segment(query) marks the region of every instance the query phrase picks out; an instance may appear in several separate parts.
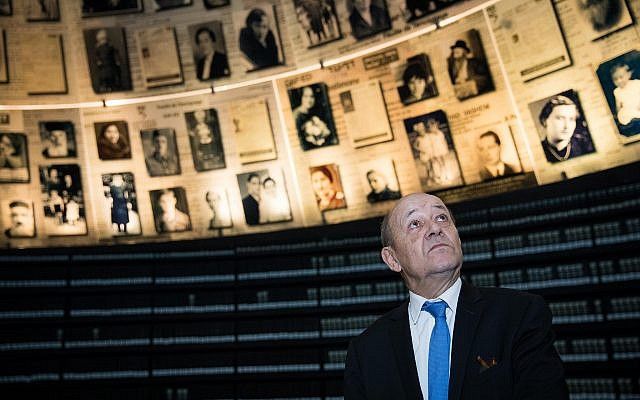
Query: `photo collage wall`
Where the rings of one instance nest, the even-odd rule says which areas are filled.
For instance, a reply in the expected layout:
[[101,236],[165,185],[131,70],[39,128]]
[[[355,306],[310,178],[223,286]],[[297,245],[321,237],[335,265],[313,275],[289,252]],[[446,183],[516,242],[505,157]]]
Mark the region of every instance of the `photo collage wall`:
[[[348,221],[384,215],[402,195],[419,191],[435,193],[451,203],[562,180],[640,160],[640,114],[640,55],[638,26],[631,23],[640,13],[640,1],[620,2],[616,16],[597,16],[578,1],[503,0],[452,24],[367,55],[307,72],[222,92],[174,99],[119,106],[0,112],[0,220],[4,233],[0,241],[21,246],[81,245],[194,239],[262,232]],[[380,42],[400,23],[387,3],[371,1],[368,17],[358,19],[355,4],[345,25],[342,2],[292,0],[290,4],[256,2],[246,6],[202,3],[207,11],[249,24],[238,31],[238,53],[231,50],[225,23],[203,22],[186,26],[193,53],[193,66],[184,65],[183,37],[175,27],[160,23],[135,32],[134,46],[127,46],[129,26],[83,29],[88,87],[92,92],[123,98],[127,90],[147,92],[173,86],[233,77],[242,57],[242,75],[295,64],[300,52],[349,52],[339,43],[349,34],[351,43]],[[93,23],[120,13],[150,12],[139,2],[125,10],[103,10],[84,0],[81,17]],[[443,10],[442,2],[427,2],[421,7],[403,10],[401,24],[419,23]],[[33,83],[33,92],[58,93],[59,83],[49,82],[50,88]],[[277,20],[294,16],[297,28],[266,24]],[[184,7],[167,9],[155,1],[154,12],[171,13]],[[0,19],[18,17],[17,2],[8,2],[14,8]],[[305,49],[288,52],[288,45],[301,39]],[[81,82],[63,79],[64,86],[79,89]],[[581,28],[565,22],[583,17]],[[264,36],[253,35],[252,22]],[[197,6],[186,1],[184,8]]]

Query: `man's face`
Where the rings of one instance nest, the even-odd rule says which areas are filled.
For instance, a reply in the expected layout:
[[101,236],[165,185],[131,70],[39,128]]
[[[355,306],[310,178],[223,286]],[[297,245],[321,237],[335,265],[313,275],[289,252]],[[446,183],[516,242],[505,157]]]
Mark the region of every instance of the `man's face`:
[[107,43],[108,38],[107,33],[106,31],[101,29],[101,30],[98,31],[96,35],[96,45],[99,46]]
[[269,30],[268,20],[266,16],[263,16],[260,21],[255,22],[251,23],[251,28],[255,37],[260,40],[264,40],[268,34]]
[[393,243],[391,247],[398,262],[408,287],[412,290],[420,286],[422,281],[442,275],[448,275],[454,272],[459,273],[462,263],[462,249],[459,235],[448,210],[442,201],[437,197],[422,193],[417,193],[402,198],[391,212],[389,221],[393,234]]
[[213,46],[213,42],[210,35],[207,31],[203,31],[197,36],[197,40],[199,51],[205,55],[207,55],[212,54],[214,50]]
[[561,105],[554,107],[546,122],[546,137],[548,142],[560,149],[566,147],[576,127],[577,111],[575,105],[569,104],[567,105]]
[[115,144],[118,142],[120,134],[118,129],[116,125],[109,125],[106,129],[104,134],[106,139],[110,142],[110,143]]
[[370,186],[372,190],[376,193],[383,192],[387,185],[386,178],[376,171],[368,173],[367,178]]
[[484,164],[492,165],[497,164],[500,160],[501,147],[495,140],[494,136],[484,136],[479,139],[478,144],[478,149],[482,160]]
[[462,48],[458,47],[456,47],[452,49],[452,54],[454,59],[461,59],[465,57],[466,57],[466,50]]
[[27,207],[21,205],[10,208],[10,215],[12,226],[11,225],[12,234],[17,235],[31,236],[33,233],[33,219],[31,215],[31,210]]
[[50,134],[50,139],[52,143],[56,145],[60,145],[66,142],[66,132],[63,130],[52,130]]
[[167,154],[168,146],[168,141],[166,137],[162,135],[158,135],[160,136],[156,136],[153,140],[153,143],[156,151],[161,155],[165,155]]
[[254,196],[258,196],[260,192],[260,179],[257,177],[253,177],[248,181],[247,185],[247,189],[249,194]]
[[414,76],[409,81],[407,85],[413,97],[420,99],[423,95],[426,87],[426,81],[422,77]]
[[210,209],[215,210],[217,206],[218,200],[218,195],[214,193],[208,193],[206,197],[206,200],[210,208]]
[[175,197],[176,196],[171,193],[166,193],[161,195],[158,201],[160,207],[163,212],[163,213],[167,213],[171,211],[175,210],[175,206],[177,201]]
[[354,6],[357,10],[361,12],[365,12],[368,11],[369,8],[371,3],[371,0],[354,0],[353,2]]

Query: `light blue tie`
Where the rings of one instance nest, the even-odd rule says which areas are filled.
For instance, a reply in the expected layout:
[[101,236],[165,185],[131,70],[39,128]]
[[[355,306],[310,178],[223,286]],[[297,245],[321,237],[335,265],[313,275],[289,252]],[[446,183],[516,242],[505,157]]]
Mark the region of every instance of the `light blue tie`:
[[446,312],[447,305],[444,301],[439,300],[434,302],[425,302],[421,309],[430,313],[435,319],[435,326],[432,331],[429,345],[428,368],[428,400],[448,400],[449,364],[450,334],[446,320]]

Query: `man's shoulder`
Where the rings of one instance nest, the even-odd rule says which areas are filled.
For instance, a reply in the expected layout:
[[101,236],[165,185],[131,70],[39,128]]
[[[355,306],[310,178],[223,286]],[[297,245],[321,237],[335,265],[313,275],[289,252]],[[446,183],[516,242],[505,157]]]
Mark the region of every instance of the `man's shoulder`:
[[518,290],[506,288],[488,287],[474,287],[480,294],[483,299],[489,303],[494,304],[501,304],[509,308],[517,308],[528,307],[532,302],[539,303],[545,303],[542,297],[538,295]]
[[372,340],[377,340],[381,335],[385,335],[390,327],[399,320],[405,319],[405,323],[408,323],[408,301],[404,301],[398,306],[389,311],[380,317],[361,333],[356,337],[353,340],[357,342],[366,342]]

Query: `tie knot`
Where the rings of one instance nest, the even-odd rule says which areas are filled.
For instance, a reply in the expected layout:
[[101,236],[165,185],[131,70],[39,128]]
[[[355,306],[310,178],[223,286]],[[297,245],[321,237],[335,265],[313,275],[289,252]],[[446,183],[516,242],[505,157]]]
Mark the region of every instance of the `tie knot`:
[[434,302],[425,302],[422,307],[422,310],[428,312],[435,318],[445,317],[445,311],[447,307],[447,303],[443,300],[439,300]]

